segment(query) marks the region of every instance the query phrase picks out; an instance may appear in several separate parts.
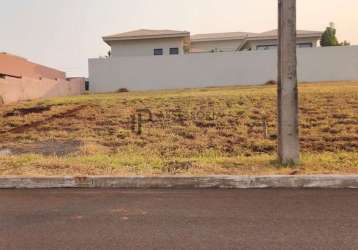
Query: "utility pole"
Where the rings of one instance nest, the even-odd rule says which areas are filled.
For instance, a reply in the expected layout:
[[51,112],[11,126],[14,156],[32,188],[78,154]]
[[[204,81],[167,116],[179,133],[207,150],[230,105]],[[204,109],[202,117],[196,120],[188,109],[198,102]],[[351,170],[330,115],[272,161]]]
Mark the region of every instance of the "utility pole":
[[278,152],[280,163],[284,165],[293,164],[297,164],[299,161],[299,144],[298,109],[297,69],[296,42],[296,0],[278,0],[279,10],[279,38],[278,61]]

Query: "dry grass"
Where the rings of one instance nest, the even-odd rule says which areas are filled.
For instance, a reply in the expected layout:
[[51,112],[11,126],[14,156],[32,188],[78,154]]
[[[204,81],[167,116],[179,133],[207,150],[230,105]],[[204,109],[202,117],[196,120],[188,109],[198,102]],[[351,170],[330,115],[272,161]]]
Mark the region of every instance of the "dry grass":
[[[276,141],[276,86],[269,86],[255,87],[237,87],[194,89],[172,91],[119,93],[81,96],[30,102],[0,107],[0,148],[11,149],[14,155],[0,157],[0,175],[146,175],[179,174],[197,175],[212,174],[291,174],[293,169],[279,167],[275,161]],[[300,124],[302,155],[302,163],[297,173],[358,173],[358,82],[353,82],[340,83],[300,84]],[[138,127],[138,110],[142,110],[143,128]],[[146,110],[152,113],[151,121]],[[136,122],[131,122],[134,115]]]

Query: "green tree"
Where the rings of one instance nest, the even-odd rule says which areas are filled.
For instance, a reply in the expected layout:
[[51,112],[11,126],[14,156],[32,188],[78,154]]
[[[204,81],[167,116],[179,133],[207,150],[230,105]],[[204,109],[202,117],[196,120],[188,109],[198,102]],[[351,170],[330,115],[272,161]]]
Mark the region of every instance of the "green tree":
[[320,44],[322,47],[331,46],[338,46],[340,45],[336,36],[336,29],[334,23],[330,23],[330,26],[326,28],[326,29],[323,33],[321,37]]

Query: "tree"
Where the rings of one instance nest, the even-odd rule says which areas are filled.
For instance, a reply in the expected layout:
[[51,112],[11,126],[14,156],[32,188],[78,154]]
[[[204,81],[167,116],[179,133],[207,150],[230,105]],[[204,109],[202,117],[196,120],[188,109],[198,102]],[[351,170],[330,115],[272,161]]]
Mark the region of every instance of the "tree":
[[334,23],[330,23],[330,26],[326,28],[326,29],[323,33],[321,37],[320,44],[322,47],[333,46],[338,46],[340,45],[336,36],[336,29]]
[[349,42],[345,40],[345,41],[340,43],[337,38],[336,35],[336,30],[335,25],[334,23],[330,23],[330,26],[326,28],[326,29],[322,35],[320,42],[320,43],[322,47],[333,46],[349,46],[350,44]]

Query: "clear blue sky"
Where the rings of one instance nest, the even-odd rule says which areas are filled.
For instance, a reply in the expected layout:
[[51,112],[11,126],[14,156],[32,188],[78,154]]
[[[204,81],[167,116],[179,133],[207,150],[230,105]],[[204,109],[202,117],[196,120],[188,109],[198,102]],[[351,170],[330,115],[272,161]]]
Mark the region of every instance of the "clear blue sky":
[[[100,38],[104,35],[142,28],[187,30],[193,33],[240,31],[260,32],[276,28],[277,24],[277,0],[114,0],[0,0],[1,11],[0,20],[0,51],[12,53],[25,57],[33,61],[66,71],[69,76],[87,76],[87,59],[105,55],[109,48]],[[323,30],[331,21],[335,23],[338,30],[338,39],[346,40],[358,45],[358,0],[297,0],[298,6],[298,29]]]

